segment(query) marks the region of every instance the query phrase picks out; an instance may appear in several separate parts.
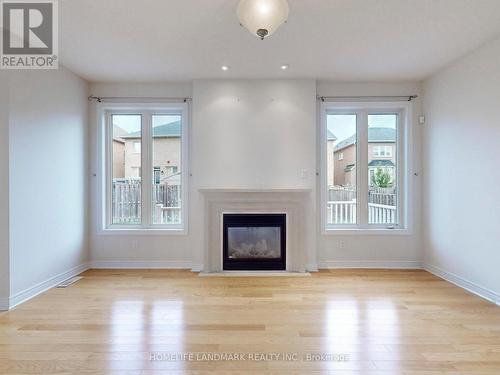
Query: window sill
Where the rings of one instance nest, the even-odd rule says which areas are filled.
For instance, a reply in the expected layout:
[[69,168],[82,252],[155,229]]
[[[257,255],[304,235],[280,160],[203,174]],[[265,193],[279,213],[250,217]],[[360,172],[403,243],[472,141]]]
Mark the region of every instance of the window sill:
[[175,235],[179,235],[184,236],[189,234],[186,228],[106,228],[102,229],[98,232],[98,235],[110,235],[114,236],[119,235],[131,235],[140,236],[144,235],[146,236],[155,235],[164,236]]
[[414,234],[410,229],[404,228],[389,229],[385,228],[373,228],[369,229],[365,228],[333,228],[324,228],[322,232],[323,235],[365,235],[369,236],[371,235],[394,236],[406,236]]

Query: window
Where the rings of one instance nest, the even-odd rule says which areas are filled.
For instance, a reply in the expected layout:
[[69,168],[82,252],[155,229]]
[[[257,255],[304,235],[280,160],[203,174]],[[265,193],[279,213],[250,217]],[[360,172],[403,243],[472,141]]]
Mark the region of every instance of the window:
[[130,175],[128,177],[131,179],[140,179],[141,177],[141,168],[136,166],[132,166],[130,169],[131,171]]
[[111,210],[111,223],[117,225],[134,225],[141,224],[141,209],[140,205],[141,195],[141,179],[140,170],[142,162],[140,151],[136,152],[135,143],[140,144],[142,137],[142,116],[135,114],[113,114],[110,116],[112,131],[112,186],[111,195],[112,199]]
[[171,165],[181,165],[181,144],[180,140],[182,116],[177,114],[168,115],[162,114],[154,114],[152,117],[153,131],[153,147],[152,151],[154,164],[159,166],[160,170],[160,182],[153,185],[153,195],[155,198],[155,206],[153,220],[153,224],[180,224],[181,220],[181,203],[182,199],[181,188],[181,175],[177,173],[177,168]]
[[161,171],[160,167],[154,167],[154,172],[153,179],[155,184],[160,184],[161,178]]
[[[392,146],[386,144],[377,146],[380,154],[368,159],[368,167],[370,172],[371,178],[368,182],[368,224],[384,224],[393,225],[398,224],[397,201],[397,181],[395,171],[397,167],[397,162],[396,158],[392,157]],[[370,143],[375,142],[391,143],[397,146],[397,134],[398,130],[399,114],[368,114],[368,147],[370,147]],[[377,159],[377,157],[383,157],[383,159]]]
[[185,195],[187,178],[183,172],[186,161],[187,149],[186,108],[184,104],[176,105],[172,104],[159,108],[140,107],[130,110],[108,108],[104,110],[106,120],[105,124],[106,134],[105,142],[106,156],[106,184],[105,229],[184,229],[186,218],[186,202]]
[[345,105],[341,103],[322,103],[322,180],[325,188],[322,192],[322,220],[325,229],[405,229],[405,211],[403,196],[406,190],[404,183],[407,172],[404,168],[405,164],[405,131],[407,124],[406,117],[409,111],[409,103],[373,103]]
[[386,146],[376,145],[374,146],[373,147],[373,156],[386,157],[392,157],[393,153],[392,152],[392,146]]
[[357,158],[357,114],[342,114],[329,114],[327,117],[327,129],[335,136],[330,138],[327,142],[331,143],[329,149],[338,155],[333,163],[328,163],[327,168],[331,176],[331,180],[328,184],[327,201],[327,220],[328,224],[355,224],[357,214],[356,210],[357,180],[356,168]]
[[176,174],[178,170],[178,167],[176,166],[169,166],[165,168],[165,171],[168,176],[170,176]]

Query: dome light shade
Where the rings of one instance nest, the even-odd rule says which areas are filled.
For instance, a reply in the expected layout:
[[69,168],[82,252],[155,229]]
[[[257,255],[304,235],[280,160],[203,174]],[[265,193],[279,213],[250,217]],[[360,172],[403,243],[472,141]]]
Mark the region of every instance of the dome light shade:
[[241,0],[238,6],[237,15],[241,25],[248,29],[253,34],[262,39],[268,37],[274,33],[281,25],[287,21],[289,12],[289,8],[287,0]]

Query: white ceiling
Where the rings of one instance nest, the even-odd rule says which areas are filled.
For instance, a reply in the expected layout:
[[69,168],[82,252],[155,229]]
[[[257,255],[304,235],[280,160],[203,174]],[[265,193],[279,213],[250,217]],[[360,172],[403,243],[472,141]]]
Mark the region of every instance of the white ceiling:
[[[311,78],[344,81],[407,81],[420,80],[490,39],[500,34],[500,0],[289,0],[290,14],[288,22],[267,40],[261,41],[239,25],[236,16],[237,0],[60,0],[60,55],[62,64],[90,81],[182,81],[205,78]],[[284,72],[279,69],[283,63],[290,64],[290,69]],[[227,72],[222,72],[220,68],[225,63],[232,68]]]

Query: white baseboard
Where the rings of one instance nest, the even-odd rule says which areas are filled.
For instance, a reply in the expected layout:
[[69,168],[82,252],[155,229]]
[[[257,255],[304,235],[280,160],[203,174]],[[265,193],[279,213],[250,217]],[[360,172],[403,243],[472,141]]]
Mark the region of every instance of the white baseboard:
[[5,311],[9,309],[9,299],[7,298],[0,298],[0,311]]
[[478,296],[496,304],[500,306],[500,295],[493,291],[481,286],[453,273],[444,270],[438,267],[428,264],[424,263],[423,268],[427,271],[435,275],[468,291]]
[[7,308],[10,309],[52,288],[57,285],[63,281],[75,276],[76,276],[85,271],[89,268],[87,262],[71,269],[61,273],[46,280],[26,289],[22,291],[17,293],[9,298]]
[[90,264],[90,268],[97,269],[192,269],[192,262],[188,261],[92,261]]
[[362,269],[422,269],[422,265],[420,261],[392,261],[388,260],[386,261],[323,261],[319,263],[319,269],[350,269],[348,268],[357,269],[355,268]]
[[204,266],[203,264],[197,264],[193,263],[191,267],[191,271],[194,272],[203,272]]
[[316,263],[311,263],[306,265],[306,271],[311,272],[317,272],[318,270],[318,264]]

